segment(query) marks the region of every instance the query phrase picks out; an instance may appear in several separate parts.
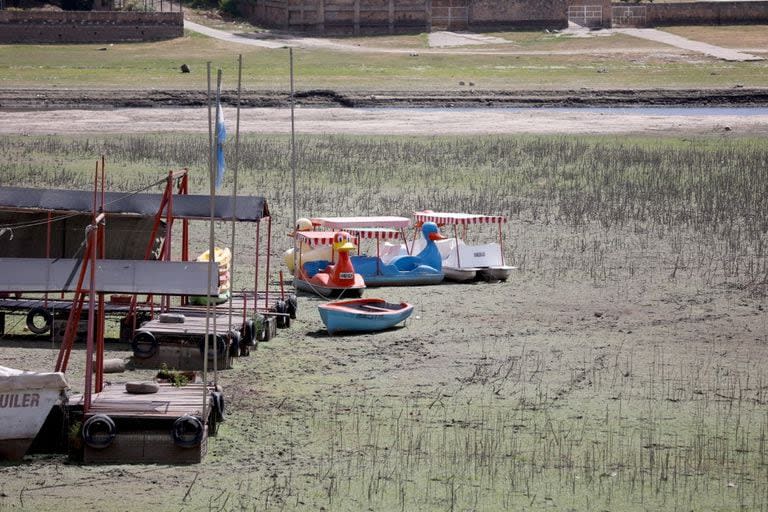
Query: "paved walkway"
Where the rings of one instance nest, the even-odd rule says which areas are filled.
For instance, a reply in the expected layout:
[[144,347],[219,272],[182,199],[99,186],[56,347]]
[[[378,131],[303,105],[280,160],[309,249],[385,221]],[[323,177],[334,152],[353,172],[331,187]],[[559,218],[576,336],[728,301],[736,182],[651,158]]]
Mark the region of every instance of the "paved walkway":
[[692,40],[666,32],[654,29],[634,28],[620,28],[616,29],[611,29],[612,31],[665,44],[687,50],[705,54],[710,56],[728,61],[758,61],[765,60],[761,57],[697,41]]
[[184,28],[213,38],[239,44],[269,48],[284,48],[292,45],[285,41],[281,40],[266,40],[258,38],[258,33],[237,34],[211,28],[184,19]]
[[509,44],[511,41],[502,38],[475,33],[460,33],[445,31],[436,31],[428,34],[428,43],[429,47],[442,47],[459,46],[476,45],[499,44]]

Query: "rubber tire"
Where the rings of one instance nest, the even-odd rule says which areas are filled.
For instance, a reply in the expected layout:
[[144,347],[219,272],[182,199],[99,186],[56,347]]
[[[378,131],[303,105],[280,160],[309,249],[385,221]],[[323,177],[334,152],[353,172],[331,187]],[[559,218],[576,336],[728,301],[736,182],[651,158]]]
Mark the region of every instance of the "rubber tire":
[[288,317],[282,315],[287,312],[287,307],[285,301],[281,300],[276,300],[274,307],[274,311],[279,314],[276,316],[277,328],[283,328],[287,326],[285,324]]
[[[103,449],[111,445],[115,438],[117,433],[114,421],[108,416],[104,414],[98,414],[89,418],[84,423],[82,429],[82,436],[86,445],[95,449]],[[106,433],[106,438],[97,440],[93,437],[96,432]]]
[[269,326],[268,324],[269,320],[269,316],[265,315],[261,315],[258,332],[256,334],[256,338],[257,342],[268,342],[270,338],[269,335]]
[[[204,428],[202,422],[198,417],[189,415],[184,415],[176,419],[172,427],[171,434],[174,444],[183,448],[192,448],[198,446],[202,440]],[[190,433],[194,436],[188,439]]]
[[244,322],[240,332],[242,333],[241,340],[242,345],[248,345],[252,346],[256,344],[256,338],[255,325],[254,321],[249,319]]
[[229,351],[230,357],[238,357],[240,353],[240,349],[241,337],[240,333],[233,330],[229,332]]
[[213,405],[213,409],[215,413],[216,419],[219,422],[223,422],[225,419],[225,401],[223,393],[214,390],[211,394]]
[[[209,341],[209,347],[208,358],[211,359],[215,358],[217,356],[221,356],[227,353],[228,347],[226,340],[223,335],[219,335],[209,334],[209,336],[215,336],[214,350],[210,350],[211,345]],[[201,355],[204,355],[205,347],[205,337],[201,337],[199,341],[198,347]]]
[[208,436],[214,437],[217,435],[219,427],[218,422],[216,418],[216,413],[214,409],[209,412],[207,425],[208,429]]
[[[26,326],[32,333],[42,335],[50,331],[53,323],[53,317],[48,310],[40,307],[35,307],[30,309],[26,318]],[[38,327],[34,321],[37,316],[43,317],[45,323],[43,327]]]
[[[142,330],[137,330],[131,343],[132,349],[135,357],[139,359],[147,359],[153,356],[158,352],[159,344],[155,336],[150,331]],[[145,343],[149,343],[150,347],[149,350],[144,350],[139,348],[139,345]]]
[[291,306],[290,305],[289,300],[285,300],[287,301],[283,301],[283,312],[282,310],[283,316],[282,315],[283,323],[283,328],[290,328],[291,324],[291,320],[293,317],[290,313]]
[[286,300],[287,310],[288,314],[289,312],[290,319],[296,319],[297,309],[298,311],[298,305],[297,296],[294,294],[290,294]]

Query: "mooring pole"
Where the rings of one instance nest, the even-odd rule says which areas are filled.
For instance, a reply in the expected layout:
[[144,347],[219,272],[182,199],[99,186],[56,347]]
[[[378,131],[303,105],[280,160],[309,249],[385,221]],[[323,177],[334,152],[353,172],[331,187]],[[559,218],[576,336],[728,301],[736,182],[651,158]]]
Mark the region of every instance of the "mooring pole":
[[[218,283],[218,265],[215,259],[214,234],[214,218],[215,188],[215,183],[218,172],[217,165],[218,159],[214,157],[214,164],[212,168],[211,180],[211,210],[209,248],[209,273],[215,268]],[[218,379],[218,349],[219,349],[217,333],[217,303],[209,297],[209,306],[212,312],[214,353],[213,361],[214,377],[214,385],[217,385]],[[224,127],[219,125],[218,118],[218,112],[221,107],[220,102],[222,74],[221,67],[217,71],[216,106],[217,111],[216,130],[214,138],[214,152],[218,146],[219,132]],[[216,300],[218,300],[218,288],[215,290]]]
[[210,184],[209,193],[210,217],[209,250],[208,281],[208,294],[206,302],[206,310],[205,333],[203,356],[203,405],[202,409],[203,421],[207,425],[208,391],[207,387],[208,353],[210,333],[210,315],[212,292],[211,288],[212,272],[212,266],[210,261],[213,257],[213,243],[214,229],[213,220],[214,212],[215,190],[214,153],[211,102],[211,64],[209,60],[207,63],[207,91],[208,113],[209,153],[209,180]]
[[297,275],[297,271],[300,259],[298,257],[298,245],[296,233],[297,213],[296,170],[295,128],[295,99],[293,49],[289,47],[290,86],[290,108],[291,130],[291,162],[292,184],[292,201],[294,237],[293,238],[293,263],[294,275]]
[[235,256],[236,252],[235,247],[237,199],[239,156],[240,114],[241,91],[242,77],[242,54],[238,55],[238,83],[237,94],[236,117],[235,148],[235,154],[233,170],[232,207],[231,230],[231,240],[230,244],[231,248],[230,273],[230,294],[228,320],[228,331],[232,331],[233,301],[234,280],[235,270]]

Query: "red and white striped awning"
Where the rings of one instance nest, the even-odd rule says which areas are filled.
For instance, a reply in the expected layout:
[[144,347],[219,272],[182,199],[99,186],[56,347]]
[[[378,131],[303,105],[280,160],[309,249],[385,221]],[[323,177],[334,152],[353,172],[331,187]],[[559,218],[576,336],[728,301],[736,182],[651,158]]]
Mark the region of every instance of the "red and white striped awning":
[[304,232],[300,231],[295,233],[299,241],[306,243],[311,246],[332,245],[334,240],[334,236],[337,232],[329,231],[316,231]]
[[346,230],[353,236],[362,239],[370,239],[387,240],[400,239],[400,232],[394,229],[382,228],[352,228]]
[[476,214],[458,213],[435,212],[429,211],[414,212],[414,216],[417,221],[421,223],[426,222],[434,222],[439,225],[454,224],[466,225],[467,224],[496,224],[507,223],[506,216],[480,215]]
[[338,230],[350,228],[391,228],[396,229],[409,227],[411,224],[411,220],[405,217],[389,216],[360,216],[356,217],[321,217],[310,219],[315,226],[320,226]]

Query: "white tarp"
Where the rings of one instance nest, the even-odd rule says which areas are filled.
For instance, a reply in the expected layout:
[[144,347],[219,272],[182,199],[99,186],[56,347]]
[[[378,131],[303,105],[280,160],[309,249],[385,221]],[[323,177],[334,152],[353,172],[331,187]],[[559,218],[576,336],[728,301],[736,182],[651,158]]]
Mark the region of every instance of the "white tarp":
[[13,391],[24,390],[51,389],[62,390],[69,387],[64,374],[60,372],[34,372],[21,370],[0,366],[0,393]]

